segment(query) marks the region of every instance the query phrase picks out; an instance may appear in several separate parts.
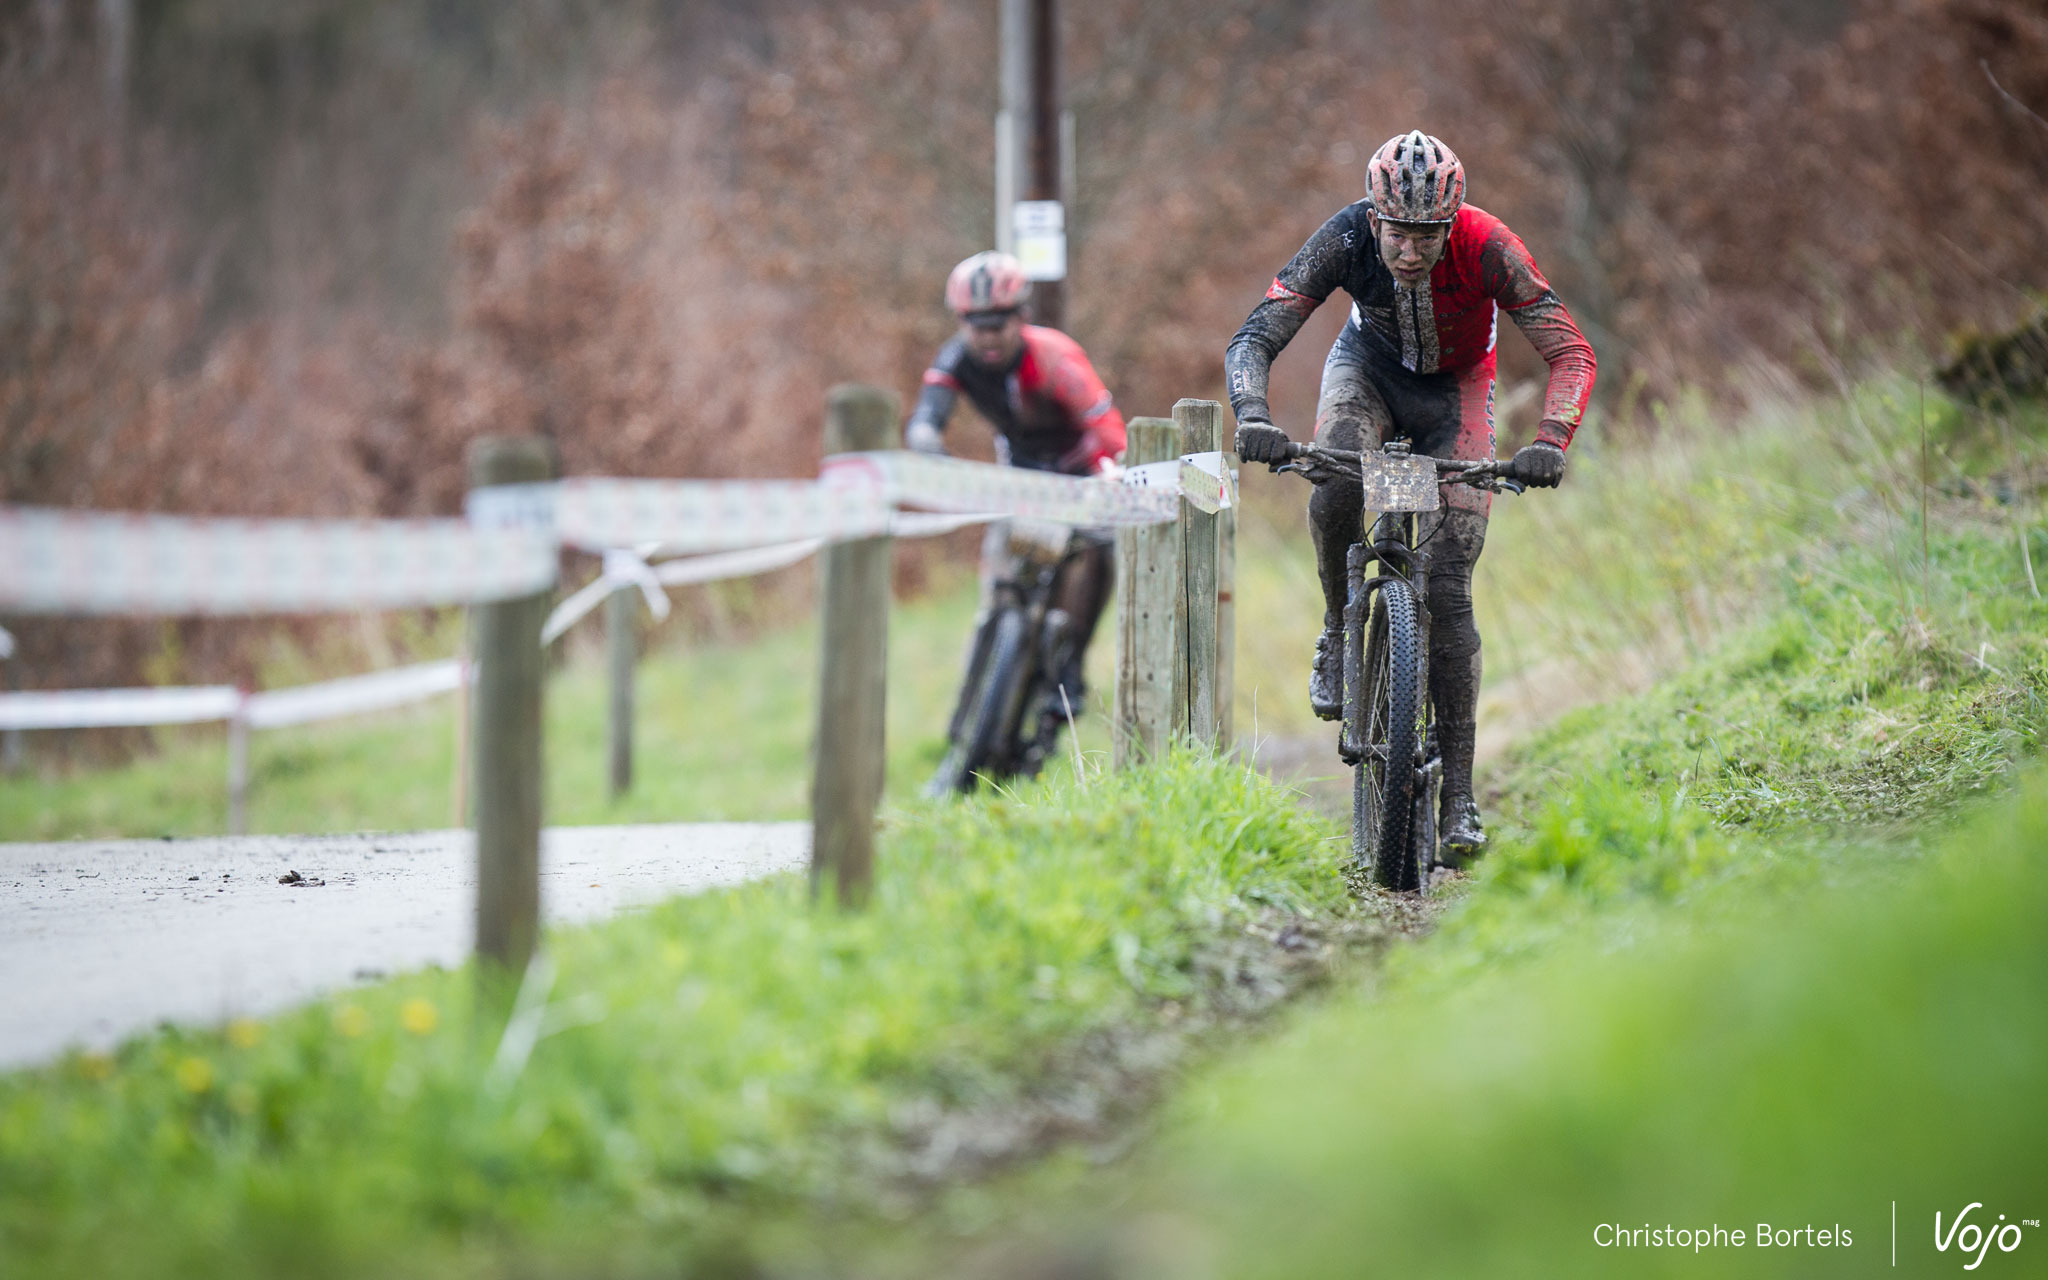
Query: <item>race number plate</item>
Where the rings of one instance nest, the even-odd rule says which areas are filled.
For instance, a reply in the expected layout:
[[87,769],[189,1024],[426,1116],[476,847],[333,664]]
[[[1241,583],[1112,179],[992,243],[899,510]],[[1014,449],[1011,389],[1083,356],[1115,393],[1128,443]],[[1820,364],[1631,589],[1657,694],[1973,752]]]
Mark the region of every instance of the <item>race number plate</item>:
[[1378,452],[1366,452],[1361,455],[1364,508],[1377,512],[1423,512],[1435,510],[1439,505],[1438,479],[1434,462],[1429,458],[1391,455]]

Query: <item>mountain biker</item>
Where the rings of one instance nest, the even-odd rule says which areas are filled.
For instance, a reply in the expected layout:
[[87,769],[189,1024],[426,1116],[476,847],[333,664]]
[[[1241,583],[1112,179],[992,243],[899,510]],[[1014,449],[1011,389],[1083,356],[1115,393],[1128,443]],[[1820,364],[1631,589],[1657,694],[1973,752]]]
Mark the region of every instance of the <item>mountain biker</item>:
[[[1493,409],[1498,311],[1505,311],[1550,366],[1536,438],[1513,455],[1515,475],[1530,486],[1556,486],[1595,379],[1595,354],[1518,237],[1497,218],[1465,202],[1464,166],[1442,141],[1415,130],[1388,140],[1367,165],[1367,196],[1331,216],[1281,271],[1227,348],[1225,371],[1237,427],[1235,449],[1246,463],[1284,461],[1289,438],[1271,423],[1266,391],[1270,364],[1314,310],[1340,287],[1352,298],[1350,318],[1326,357],[1314,435],[1323,447],[1355,451],[1406,436],[1417,453],[1465,460],[1494,457]],[[1444,770],[1439,824],[1445,849],[1469,857],[1486,842],[1471,787],[1481,651],[1470,596],[1471,573],[1484,541],[1491,495],[1464,485],[1445,485],[1440,510],[1423,515],[1419,532],[1427,558],[1430,688]],[[1326,483],[1317,487],[1308,506],[1326,612],[1309,683],[1312,710],[1324,720],[1341,716],[1345,553],[1362,535],[1361,492]]]
[[[955,266],[946,284],[945,303],[958,319],[959,331],[940,350],[923,376],[921,395],[904,428],[905,447],[928,453],[944,453],[943,431],[962,392],[996,433],[996,456],[1003,465],[1082,476],[1114,474],[1126,440],[1125,422],[1081,346],[1064,332],[1025,322],[1030,286],[1016,257],[993,251],[975,254]],[[1065,576],[1058,603],[1074,621],[1079,642],[1058,684],[1076,715],[1083,706],[1082,659],[1113,584],[1112,544],[1094,535]],[[1002,526],[992,526],[984,543],[982,565],[984,608],[1008,542]]]

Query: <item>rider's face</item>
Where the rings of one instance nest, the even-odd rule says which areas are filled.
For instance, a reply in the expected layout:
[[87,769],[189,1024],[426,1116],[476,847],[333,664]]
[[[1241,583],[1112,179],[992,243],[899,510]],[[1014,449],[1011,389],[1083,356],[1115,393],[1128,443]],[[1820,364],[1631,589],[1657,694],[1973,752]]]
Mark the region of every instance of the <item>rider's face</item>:
[[960,334],[967,343],[970,355],[980,364],[989,367],[1005,367],[1013,361],[1021,348],[1023,322],[1019,312],[1009,311],[998,316],[983,314],[961,319]]
[[1447,238],[1447,227],[1434,224],[1401,223],[1375,218],[1374,224],[1380,256],[1397,281],[1406,285],[1415,285],[1425,281],[1443,253]]

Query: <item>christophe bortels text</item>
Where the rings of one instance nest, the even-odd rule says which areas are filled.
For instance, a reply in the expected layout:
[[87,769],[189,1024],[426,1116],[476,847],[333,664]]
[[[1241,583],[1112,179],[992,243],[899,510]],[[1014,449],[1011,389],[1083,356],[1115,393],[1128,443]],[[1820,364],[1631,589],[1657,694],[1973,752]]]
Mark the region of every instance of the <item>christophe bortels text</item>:
[[1852,1244],[1851,1231],[1838,1223],[1828,1227],[1775,1227],[1767,1223],[1757,1223],[1753,1232],[1746,1228],[1726,1228],[1716,1224],[1708,1227],[1680,1228],[1670,1225],[1629,1227],[1614,1223],[1600,1223],[1594,1229],[1594,1242],[1600,1248],[1680,1248],[1697,1252],[1712,1248],[1753,1247],[1757,1248],[1846,1247]]

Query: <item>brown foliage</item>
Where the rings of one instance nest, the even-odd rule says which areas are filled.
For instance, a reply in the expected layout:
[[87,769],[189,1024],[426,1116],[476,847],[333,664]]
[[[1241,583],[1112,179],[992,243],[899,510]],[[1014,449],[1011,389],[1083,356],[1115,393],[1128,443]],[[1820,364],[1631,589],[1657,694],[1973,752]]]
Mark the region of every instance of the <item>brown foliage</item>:
[[[917,372],[950,328],[937,297],[948,266],[989,243],[994,6],[908,0],[857,8],[789,0],[747,16],[706,9],[683,38],[590,40],[585,75],[553,75],[545,103],[502,93],[432,110],[469,121],[470,174],[434,180],[470,205],[439,220],[377,205],[401,184],[365,184],[358,158],[316,223],[292,223],[323,177],[306,144],[271,241],[290,286],[225,295],[208,268],[218,229],[176,213],[205,209],[193,138],[112,118],[86,45],[38,43],[0,7],[0,482],[5,500],[184,511],[447,514],[460,508],[465,444],[485,432],[552,435],[571,472],[711,476],[812,473],[822,391],[852,377],[915,392]],[[1473,199],[1520,230],[1601,351],[1605,394],[1711,381],[1760,359],[1796,371],[1816,348],[1838,358],[1903,334],[1929,348],[1963,322],[2002,325],[2047,284],[2048,12],[2037,0],[1392,0],[1213,0],[1195,22],[1178,0],[1104,0],[1067,8],[1068,95],[1080,123],[1071,323],[1128,412],[1162,412],[1179,396],[1218,393],[1222,347],[1275,270],[1325,217],[1358,194],[1362,161],[1387,134],[1420,124],[1448,140],[1469,163]],[[93,623],[24,625],[31,683],[76,686],[126,679],[249,676],[252,626]],[[1276,408],[1302,426],[1339,307],[1327,307],[1276,370]],[[290,128],[349,129],[374,116],[379,81],[338,68],[337,112],[297,105]],[[376,257],[448,267],[386,298],[348,277]],[[395,164],[403,149],[388,123],[349,153]],[[1502,352],[1510,379],[1541,372],[1512,336]],[[330,253],[314,227],[340,220],[350,240]],[[659,26],[651,9],[621,9],[615,27]],[[987,435],[964,422],[954,440],[978,453]],[[418,243],[422,228],[455,227],[442,246]]]

